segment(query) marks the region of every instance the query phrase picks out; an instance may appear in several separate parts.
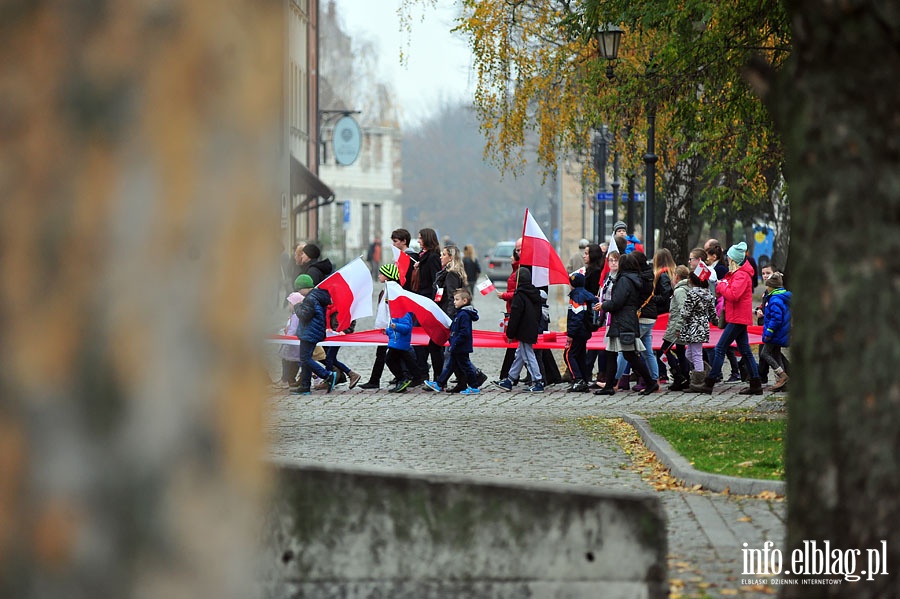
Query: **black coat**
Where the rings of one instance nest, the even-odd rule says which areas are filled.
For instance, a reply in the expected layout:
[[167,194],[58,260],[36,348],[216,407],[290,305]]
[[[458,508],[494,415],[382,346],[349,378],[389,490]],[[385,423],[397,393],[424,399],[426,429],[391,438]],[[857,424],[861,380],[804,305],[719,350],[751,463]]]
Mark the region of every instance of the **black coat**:
[[333,264],[326,258],[308,264],[306,272],[312,279],[314,285],[318,285],[320,283],[331,274],[333,273]]
[[520,272],[520,278],[511,302],[510,315],[506,331],[507,338],[534,344],[537,341],[540,327],[541,315],[541,299],[539,290],[531,284],[530,277],[522,277]]
[[[655,319],[661,314],[669,313],[671,299],[674,293],[674,291],[671,280],[666,272],[662,272],[656,280],[653,290],[653,298],[641,311],[641,318],[650,318]],[[653,286],[653,272],[651,267],[649,270],[649,281]],[[646,279],[648,275],[642,270],[642,280]],[[646,296],[646,294],[642,300],[642,304]]]
[[610,314],[610,321],[607,334],[610,338],[619,336],[623,332],[633,332],[636,337],[640,337],[640,325],[636,312],[646,296],[643,292],[644,283],[636,272],[630,271],[620,271],[612,290],[612,298],[602,303],[603,311]]
[[419,260],[417,268],[419,272],[418,277],[418,284],[416,292],[433,300],[435,296],[435,289],[434,284],[438,273],[442,268],[441,260],[439,253],[432,251],[422,251],[419,256]]
[[443,288],[441,300],[437,302],[439,306],[447,315],[452,317],[456,314],[457,310],[454,303],[454,294],[458,289],[463,287],[462,278],[459,274],[443,269],[437,274],[434,285],[435,291],[439,288]]

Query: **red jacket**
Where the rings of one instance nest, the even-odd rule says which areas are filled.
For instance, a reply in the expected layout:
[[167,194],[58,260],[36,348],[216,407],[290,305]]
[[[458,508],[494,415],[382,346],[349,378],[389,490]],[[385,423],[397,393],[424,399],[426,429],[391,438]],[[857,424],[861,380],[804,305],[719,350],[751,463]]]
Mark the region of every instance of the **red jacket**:
[[753,316],[752,295],[754,270],[749,261],[745,261],[741,267],[718,282],[715,292],[725,298],[725,317],[727,323],[753,325]]
[[505,292],[501,294],[500,298],[506,302],[506,311],[508,314],[511,310],[511,302],[517,286],[518,279],[518,275],[517,271],[520,264],[518,261],[511,262],[512,271],[507,282],[507,288]]

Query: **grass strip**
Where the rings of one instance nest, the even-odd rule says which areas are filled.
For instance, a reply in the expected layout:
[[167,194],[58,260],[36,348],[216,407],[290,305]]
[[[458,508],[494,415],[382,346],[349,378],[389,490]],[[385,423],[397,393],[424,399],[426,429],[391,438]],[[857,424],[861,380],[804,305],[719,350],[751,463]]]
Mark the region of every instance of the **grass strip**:
[[718,474],[769,480],[784,480],[784,439],[786,427],[786,420],[738,413],[723,412],[714,414],[668,415],[651,416],[648,420],[654,432],[662,436],[698,470]]

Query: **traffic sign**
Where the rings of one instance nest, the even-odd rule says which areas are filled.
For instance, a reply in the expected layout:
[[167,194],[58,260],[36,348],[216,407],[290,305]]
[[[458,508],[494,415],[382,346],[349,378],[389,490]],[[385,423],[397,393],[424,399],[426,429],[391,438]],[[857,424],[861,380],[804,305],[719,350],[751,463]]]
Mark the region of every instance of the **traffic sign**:
[[[597,192],[595,199],[598,202],[609,202],[613,201],[613,192]],[[639,192],[635,194],[635,202],[645,202],[645,192]],[[621,195],[619,199],[623,203],[628,201],[628,195]]]

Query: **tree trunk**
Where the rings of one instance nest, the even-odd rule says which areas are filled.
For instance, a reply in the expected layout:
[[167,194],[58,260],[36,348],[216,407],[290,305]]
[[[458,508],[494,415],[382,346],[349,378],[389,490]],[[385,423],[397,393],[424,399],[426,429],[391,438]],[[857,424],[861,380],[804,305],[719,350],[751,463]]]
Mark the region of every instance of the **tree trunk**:
[[166,2],[70,0],[4,3],[0,37],[0,357],[0,596],[21,598],[248,597],[257,591],[254,580],[259,508],[265,487],[262,369],[256,369],[261,341],[260,299],[271,301],[278,254],[278,193],[272,187],[280,149],[277,126],[281,112],[281,4],[238,0],[170,0]]
[[[831,549],[862,551],[854,569],[868,571],[861,582],[815,587],[815,597],[900,597],[900,402],[897,293],[900,276],[900,114],[896,78],[900,70],[900,15],[894,2],[827,2],[796,0],[788,3],[794,30],[793,60],[777,83],[772,105],[785,142],[792,209],[789,279],[793,287],[794,326],[786,462],[789,503],[785,569],[794,550],[802,550],[804,541],[830,542]],[[880,549],[885,541],[888,561],[872,574],[866,551]],[[810,597],[809,586],[783,586],[782,597]]]
[[679,161],[670,169],[666,172],[664,225],[660,242],[660,246],[669,249],[672,253],[676,264],[687,264],[691,247],[689,247],[689,237],[692,219],[692,210],[696,192],[696,180],[700,162],[697,157],[690,157]]

